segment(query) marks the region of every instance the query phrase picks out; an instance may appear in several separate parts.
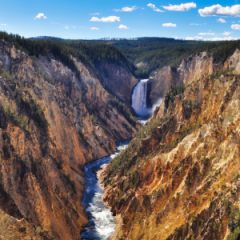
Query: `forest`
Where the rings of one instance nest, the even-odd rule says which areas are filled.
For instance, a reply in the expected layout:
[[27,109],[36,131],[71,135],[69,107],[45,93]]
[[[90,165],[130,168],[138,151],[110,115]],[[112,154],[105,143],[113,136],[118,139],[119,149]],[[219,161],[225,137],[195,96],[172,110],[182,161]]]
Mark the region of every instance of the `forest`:
[[[4,32],[0,32],[0,38],[13,43],[15,47],[23,51],[32,56],[46,55],[51,52],[54,56],[58,58],[71,69],[77,71],[77,70],[71,56],[75,57],[95,70],[98,63],[102,61],[107,61],[121,66],[138,78],[147,78],[155,71],[167,65],[174,67],[178,67],[183,58],[193,55],[199,52],[207,51],[208,53],[213,55],[215,62],[224,62],[238,47],[240,50],[240,40],[236,41],[215,42],[193,41],[178,40],[169,38],[148,38],[148,37],[133,39],[111,39],[89,40],[67,40],[51,37],[39,37],[27,39],[18,35],[10,34]],[[142,63],[140,68],[136,67],[137,63]]]
[[9,42],[13,43],[16,48],[22,51],[31,56],[39,57],[40,54],[45,56],[50,53],[59,59],[72,70],[77,71],[77,69],[71,56],[75,57],[87,65],[89,65],[94,71],[97,64],[102,61],[108,61],[124,67],[126,69],[131,72],[133,72],[135,68],[120,50],[113,46],[104,44],[96,44],[92,45],[83,43],[78,41],[55,41],[43,38],[38,38],[34,40],[24,38],[18,35],[13,34],[9,34],[5,32],[0,32],[0,39],[4,39]]

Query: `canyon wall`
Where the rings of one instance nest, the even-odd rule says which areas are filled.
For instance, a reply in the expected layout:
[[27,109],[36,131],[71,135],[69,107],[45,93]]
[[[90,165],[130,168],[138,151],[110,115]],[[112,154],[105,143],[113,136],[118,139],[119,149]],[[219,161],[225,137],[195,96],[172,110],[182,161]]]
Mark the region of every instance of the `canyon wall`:
[[132,74],[122,67],[112,63],[111,64],[106,62],[101,62],[97,67],[98,70],[100,75],[100,79],[104,86],[115,96],[116,96],[124,102],[130,106],[131,106],[131,100],[132,102],[131,95],[132,97],[133,88],[137,85],[138,81]]
[[31,57],[18,50],[11,44],[1,39],[0,44],[0,197],[0,239],[10,239],[9,236],[20,237],[16,239],[51,239],[80,239],[80,232],[88,221],[87,216],[81,203],[83,196],[85,185],[83,170],[83,165],[87,162],[109,155],[116,150],[115,141],[132,138],[137,133],[138,124],[125,106],[105,90],[100,81],[90,69],[76,59],[74,61],[79,73],[74,72],[57,59],[49,52],[47,56]]
[[[173,103],[168,109],[163,101],[161,107],[157,109],[151,121],[141,128],[126,150],[122,153],[103,170],[100,176],[105,189],[104,201],[109,205],[117,221],[116,231],[112,239],[136,240],[135,239],[148,240],[153,239],[170,240],[199,239],[203,240],[226,239],[231,230],[228,223],[233,207],[240,208],[240,165],[239,161],[240,155],[239,141],[240,121],[239,109],[240,105],[240,77],[237,73],[238,69],[238,49],[231,58],[227,60],[231,65],[231,71],[218,77],[211,77],[206,74],[200,77],[199,81],[192,82],[181,95],[176,95]],[[229,69],[227,64],[223,67]]]
[[151,104],[155,104],[159,98],[163,98],[165,94],[170,88],[171,85],[186,85],[190,84],[195,81],[196,81],[205,75],[210,75],[215,73],[223,68],[223,64],[218,64],[214,63],[213,57],[205,52],[202,52],[190,57],[183,59],[181,63],[177,69],[167,66],[159,70],[154,77],[150,78],[149,83],[149,101]]

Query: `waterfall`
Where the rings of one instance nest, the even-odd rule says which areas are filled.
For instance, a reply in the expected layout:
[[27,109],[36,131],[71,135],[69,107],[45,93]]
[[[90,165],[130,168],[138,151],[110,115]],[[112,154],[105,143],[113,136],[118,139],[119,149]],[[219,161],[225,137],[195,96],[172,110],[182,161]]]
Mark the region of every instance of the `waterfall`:
[[140,116],[145,116],[151,113],[151,109],[148,109],[147,106],[147,85],[148,79],[143,79],[145,80],[141,80],[135,87],[133,91],[132,98],[132,106],[135,112]]

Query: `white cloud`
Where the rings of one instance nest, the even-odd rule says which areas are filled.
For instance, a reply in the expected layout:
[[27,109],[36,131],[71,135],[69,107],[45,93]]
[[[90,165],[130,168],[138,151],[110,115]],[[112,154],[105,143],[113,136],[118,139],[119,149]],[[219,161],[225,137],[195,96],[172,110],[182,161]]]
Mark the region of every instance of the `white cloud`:
[[203,40],[206,41],[232,41],[240,39],[238,38],[227,37],[219,38],[221,37],[217,37],[213,38],[207,38]]
[[6,26],[8,24],[5,24],[1,23],[1,26]]
[[47,17],[43,14],[45,13],[40,13],[33,19],[38,19],[36,18],[41,19],[47,19]]
[[205,17],[210,16],[214,16],[231,17],[239,17],[240,15],[240,4],[234,5],[230,7],[229,6],[223,7],[219,4],[208,7],[203,8],[205,9],[199,9],[198,11],[200,15],[200,16]]
[[68,29],[69,29],[69,26],[66,26],[63,28]]
[[153,4],[151,3],[150,2],[147,6],[153,9],[157,7]]
[[234,24],[230,26],[232,27],[231,28],[235,30],[240,30],[240,25],[238,24]]
[[221,34],[227,36],[228,36],[232,33],[230,32],[224,31],[225,32]]
[[210,41],[230,41],[237,40],[240,38],[225,37],[220,38],[222,37],[207,38],[204,38],[196,36],[197,37],[187,37],[186,40],[195,40]]
[[178,25],[171,23],[165,23],[161,25],[164,27],[176,27]]
[[137,9],[137,6],[132,6],[134,7],[124,7],[121,9],[114,9],[114,11],[119,12],[131,12]]
[[118,28],[121,29],[128,29],[128,27],[124,25],[121,24],[121,26],[120,24]]
[[100,13],[92,13],[89,15],[100,15]]
[[216,34],[214,33],[209,32],[207,33],[199,33],[198,35],[204,36],[209,35],[214,36]]
[[171,11],[187,11],[192,8],[196,8],[197,4],[196,6],[196,3],[190,2],[192,3],[187,3],[183,4],[183,3],[179,5],[173,5],[169,4],[169,6],[163,6],[163,8],[168,10]]
[[114,16],[110,16],[108,17],[104,17],[100,19],[96,17],[91,17],[93,18],[89,21],[96,22],[120,22],[120,17]]
[[98,30],[100,29],[96,27],[92,27],[91,30]]
[[193,37],[186,37],[186,40],[202,40],[204,38],[202,37],[197,36]]
[[148,5],[146,5],[154,10],[154,11],[159,12],[165,12],[157,8],[154,4],[150,3]]
[[192,23],[189,25],[193,25],[200,26],[202,25],[197,23]]
[[226,20],[222,18],[218,18],[220,19],[217,19],[217,21],[222,23],[226,23]]

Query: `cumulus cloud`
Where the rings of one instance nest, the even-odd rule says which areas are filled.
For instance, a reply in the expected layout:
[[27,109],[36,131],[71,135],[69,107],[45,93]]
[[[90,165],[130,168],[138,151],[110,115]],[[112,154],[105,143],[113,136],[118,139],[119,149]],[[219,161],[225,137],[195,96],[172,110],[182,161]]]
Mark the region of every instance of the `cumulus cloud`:
[[108,17],[99,18],[95,17],[92,17],[90,21],[95,22],[120,22],[120,17],[114,16],[110,16]]
[[223,7],[219,4],[208,7],[203,8],[205,9],[199,9],[198,11],[200,15],[200,16],[205,17],[210,16],[214,16],[231,17],[239,17],[240,15],[240,4],[234,5],[230,7],[229,6]]
[[240,30],[240,25],[238,24],[234,24],[230,26],[232,27],[231,28],[235,30]]
[[220,19],[217,19],[217,21],[222,23],[226,23],[226,20],[222,18],[218,18]]
[[98,30],[100,29],[96,27],[92,27],[91,30]]
[[154,11],[159,12],[165,12],[157,8],[154,4],[150,3],[148,5],[146,5],[154,10]]
[[137,9],[137,6],[132,6],[134,7],[124,7],[121,9],[114,9],[114,11],[119,12],[131,12]]
[[165,23],[161,25],[164,27],[176,27],[178,25],[171,23]]
[[232,33],[230,32],[224,31],[225,32],[221,34],[227,36],[228,36]]
[[196,36],[194,37],[186,37],[186,40],[202,40],[203,38],[204,37]]
[[196,23],[192,23],[189,25],[201,26],[201,24]]
[[121,29],[128,29],[128,27],[124,25],[121,24],[121,26],[120,24],[118,28]]
[[45,13],[40,13],[33,19],[47,19],[47,17],[43,14]]
[[196,3],[190,2],[192,3],[187,3],[183,4],[183,3],[179,5],[173,5],[169,4],[169,6],[163,6],[164,9],[171,11],[187,11],[192,8],[196,8],[197,4],[196,6]]
[[214,36],[215,34],[216,33],[209,32],[207,33],[199,33],[198,35],[204,36],[209,35]]

